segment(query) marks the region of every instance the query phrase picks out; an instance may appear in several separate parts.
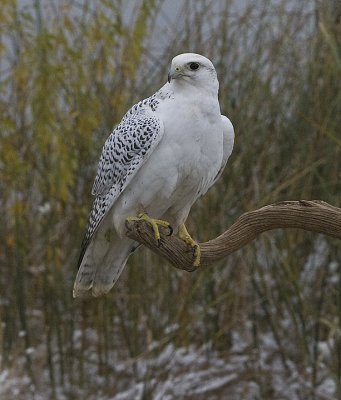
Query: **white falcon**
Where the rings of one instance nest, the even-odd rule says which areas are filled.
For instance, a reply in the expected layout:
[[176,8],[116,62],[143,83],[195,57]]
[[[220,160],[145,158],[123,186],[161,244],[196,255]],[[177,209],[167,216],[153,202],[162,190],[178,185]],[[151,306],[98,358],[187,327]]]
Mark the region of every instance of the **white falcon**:
[[234,129],[229,119],[221,114],[218,98],[219,85],[215,69],[211,61],[200,54],[186,53],[173,58],[168,77],[168,82],[152,96],[139,102],[130,109],[105,142],[100,159],[92,193],[95,197],[81,251],[78,273],[74,285],[74,297],[91,294],[96,297],[106,293],[113,287],[131,254],[140,244],[125,236],[125,220],[130,219],[145,219],[152,224],[156,239],[159,239],[158,225],[168,226],[194,248],[193,264],[198,266],[200,262],[200,247],[189,235],[184,225],[193,203],[209,189],[220,176],[232,151],[234,139]]

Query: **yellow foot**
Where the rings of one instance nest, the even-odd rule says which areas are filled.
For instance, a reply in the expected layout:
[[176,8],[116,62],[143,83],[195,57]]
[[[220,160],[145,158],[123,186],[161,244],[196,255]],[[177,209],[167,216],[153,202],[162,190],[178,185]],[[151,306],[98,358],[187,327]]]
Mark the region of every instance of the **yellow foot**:
[[186,228],[185,224],[182,224],[179,229],[179,237],[187,244],[191,246],[194,250],[194,259],[193,266],[195,267],[199,267],[201,259],[201,250],[199,244],[191,237]]
[[137,217],[128,217],[127,220],[128,222],[133,221],[143,220],[148,222],[150,223],[152,227],[154,232],[154,236],[158,243],[159,246],[161,242],[160,238],[160,234],[158,226],[162,226],[168,228],[169,230],[169,236],[173,234],[173,229],[170,224],[166,221],[152,218],[148,216],[146,212],[140,212]]

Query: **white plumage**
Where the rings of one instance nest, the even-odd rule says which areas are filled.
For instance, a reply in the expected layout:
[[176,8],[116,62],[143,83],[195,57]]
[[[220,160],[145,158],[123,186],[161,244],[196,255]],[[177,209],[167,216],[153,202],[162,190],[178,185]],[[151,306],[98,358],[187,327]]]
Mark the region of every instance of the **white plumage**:
[[138,103],[130,109],[105,143],[100,160],[92,192],[95,198],[82,248],[79,264],[79,269],[74,286],[74,296],[83,296],[91,292],[94,297],[107,293],[115,283],[124,267],[130,254],[138,247],[138,243],[125,236],[125,222],[128,217],[135,216],[140,212],[145,212],[151,217],[168,221],[175,232],[185,221],[194,202],[208,190],[221,174],[232,151],[234,138],[233,126],[227,117],[221,115],[218,99],[218,81],[214,67],[210,60],[198,54],[187,53],[176,56],[172,61],[168,82],[160,90],[150,97]]

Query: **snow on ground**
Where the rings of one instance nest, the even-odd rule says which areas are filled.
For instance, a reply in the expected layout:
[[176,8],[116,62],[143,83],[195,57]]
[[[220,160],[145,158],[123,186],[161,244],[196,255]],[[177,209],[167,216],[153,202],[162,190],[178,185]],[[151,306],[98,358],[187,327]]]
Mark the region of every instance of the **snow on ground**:
[[[88,358],[88,372],[94,381],[91,392],[75,387],[69,382],[65,382],[65,386],[56,388],[55,399],[61,400],[78,397],[94,400],[137,400],[144,399],[163,400],[184,399],[213,400],[224,399],[229,400],[242,399],[246,400],[263,399],[300,400],[308,398],[306,393],[311,393],[312,388],[308,380],[297,371],[293,362],[287,362],[287,370],[274,350],[276,346],[271,334],[265,335],[262,345],[262,351],[259,355],[257,349],[251,348],[236,332],[233,334],[234,344],[227,355],[211,349],[210,345],[199,347],[175,348],[171,342],[157,351],[157,343],[153,344],[151,352],[137,359],[112,359],[109,383],[113,389],[114,394],[106,394],[106,380],[101,376],[97,376],[93,363],[95,356]],[[19,399],[23,400],[30,399],[41,400],[51,398],[48,372],[42,374],[40,383],[35,389],[27,376],[21,376],[13,370],[3,370],[0,374],[0,399],[5,400]],[[326,371],[319,378],[319,384],[315,391],[315,400],[336,400],[336,384]]]
[[[256,343],[253,334],[253,322],[245,318],[238,328],[229,332],[229,343],[218,349],[210,342],[200,346],[192,344],[185,347],[176,347],[172,338],[176,339],[179,328],[175,323],[164,330],[166,340],[150,343],[145,352],[134,358],[128,356],[116,337],[110,338],[114,345],[104,360],[97,354],[101,339],[94,329],[74,329],[73,334],[73,351],[76,359],[71,360],[72,365],[62,377],[58,368],[60,362],[56,343],[52,343],[51,358],[48,358],[46,344],[41,343],[36,347],[31,347],[15,357],[11,369],[0,369],[0,400],[7,400],[69,400],[79,398],[89,400],[191,400],[234,400],[238,399],[249,400],[338,400],[336,378],[330,371],[335,369],[335,356],[336,346],[339,335],[338,320],[332,321],[324,320],[330,329],[329,334],[322,336],[316,344],[318,358],[312,361],[302,357],[292,335],[293,323],[288,314],[283,311],[278,320],[279,327],[283,332],[280,347],[270,327],[259,327]],[[327,250],[323,239],[318,238],[315,244],[316,251],[307,259],[301,275],[302,287],[307,289],[311,288],[319,268],[327,264],[329,273],[326,280],[331,287],[339,284],[338,262],[328,263]],[[28,375],[25,362],[27,356],[31,357],[34,385]],[[48,361],[56,365],[53,378],[56,387],[53,392],[51,386],[51,373],[48,368]],[[271,285],[271,276],[266,276],[266,270],[264,275]],[[262,309],[257,309],[257,313],[262,317]],[[309,354],[315,354],[308,344]],[[24,330],[18,336],[25,337]],[[313,364],[317,371],[311,370]],[[0,356],[0,368],[3,363]],[[268,260],[260,260],[266,264]],[[275,307],[271,312],[276,313]]]

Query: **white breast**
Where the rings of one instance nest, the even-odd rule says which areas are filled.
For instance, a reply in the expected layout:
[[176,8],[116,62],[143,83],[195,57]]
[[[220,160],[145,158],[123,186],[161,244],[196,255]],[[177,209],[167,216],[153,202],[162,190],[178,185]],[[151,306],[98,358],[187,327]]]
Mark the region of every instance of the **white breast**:
[[208,190],[220,168],[223,155],[223,132],[218,101],[208,106],[198,102],[192,103],[184,100],[180,102],[173,98],[163,100],[157,112],[164,124],[165,133],[160,143],[122,194],[113,208],[113,217],[115,226],[118,231],[122,231],[125,219],[129,216],[135,215],[142,210],[147,212],[156,219],[166,215],[172,220],[173,225],[182,222],[176,220],[186,218],[190,208],[197,198]]

